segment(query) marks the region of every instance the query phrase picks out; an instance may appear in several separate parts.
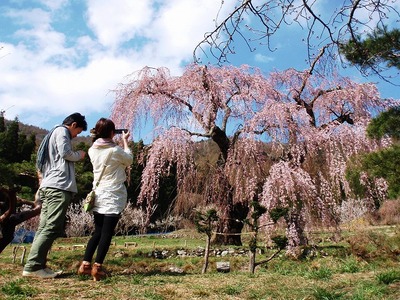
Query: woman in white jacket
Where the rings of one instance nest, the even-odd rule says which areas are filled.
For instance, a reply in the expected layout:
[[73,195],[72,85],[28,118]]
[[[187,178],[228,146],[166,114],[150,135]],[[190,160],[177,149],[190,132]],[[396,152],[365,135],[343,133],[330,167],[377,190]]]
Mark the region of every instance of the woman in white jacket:
[[[115,133],[115,125],[111,119],[101,118],[96,124],[95,128],[91,130],[93,137],[93,143],[88,152],[93,168],[94,179],[93,186],[96,186],[96,198],[93,210],[95,228],[94,232],[87,245],[83,260],[78,270],[78,275],[91,275],[95,281],[105,278],[106,274],[102,266],[104,260],[109,248],[115,228],[117,224],[121,214],[127,203],[127,192],[125,184],[126,178],[126,168],[132,164],[133,158],[131,151],[128,146],[129,131],[122,133],[123,148],[117,145],[113,140]],[[97,251],[93,266],[91,264],[95,251]],[[104,167],[104,171],[102,177],[100,177]]]

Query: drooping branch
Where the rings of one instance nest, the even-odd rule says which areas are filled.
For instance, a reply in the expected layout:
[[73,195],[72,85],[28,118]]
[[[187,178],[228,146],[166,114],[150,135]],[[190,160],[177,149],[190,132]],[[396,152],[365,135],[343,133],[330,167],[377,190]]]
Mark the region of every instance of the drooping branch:
[[[157,120],[150,129],[156,134],[143,161],[144,167],[141,185],[140,198],[151,208],[157,199],[161,177],[174,169],[177,175],[177,190],[183,200],[194,197],[217,204],[222,209],[224,223],[219,224],[218,230],[231,240],[243,229],[231,220],[246,218],[249,202],[258,191],[257,187],[260,181],[263,185],[262,202],[272,208],[276,206],[299,207],[294,213],[289,225],[297,227],[289,237],[292,241],[291,245],[298,245],[297,239],[301,237],[303,223],[318,210],[324,216],[329,215],[330,203],[335,203],[337,188],[345,181],[343,168],[347,154],[354,154],[372,145],[365,142],[362,135],[365,122],[371,117],[371,111],[375,112],[386,107],[374,84],[361,84],[339,76],[334,72],[327,74],[319,71],[316,65],[303,72],[292,69],[272,73],[267,77],[258,70],[247,66],[235,67],[231,66],[219,67],[208,66],[206,70],[200,65],[190,65],[180,77],[169,76],[169,72],[160,70],[161,74],[145,71],[140,80],[121,86],[111,118],[117,120],[116,125],[132,128],[145,122],[144,118],[146,113]],[[208,139],[219,148],[220,157],[211,159],[212,168],[198,166],[199,143],[195,136]],[[323,170],[307,169],[315,157],[322,160],[321,149],[326,143],[345,157],[338,157],[336,151],[326,152],[326,165],[322,165]],[[317,126],[311,126],[308,109],[313,110]],[[354,126],[340,126],[340,122],[354,122]],[[204,179],[204,168],[207,178],[199,184],[194,184],[197,179]],[[266,161],[267,156],[279,159]]]

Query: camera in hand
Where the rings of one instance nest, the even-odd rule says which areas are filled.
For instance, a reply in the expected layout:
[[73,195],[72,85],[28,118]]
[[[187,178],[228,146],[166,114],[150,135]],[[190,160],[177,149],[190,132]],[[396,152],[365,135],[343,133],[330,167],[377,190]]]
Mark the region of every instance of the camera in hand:
[[125,133],[128,132],[128,129],[115,129],[114,133],[115,131],[115,134],[122,134],[124,131]]

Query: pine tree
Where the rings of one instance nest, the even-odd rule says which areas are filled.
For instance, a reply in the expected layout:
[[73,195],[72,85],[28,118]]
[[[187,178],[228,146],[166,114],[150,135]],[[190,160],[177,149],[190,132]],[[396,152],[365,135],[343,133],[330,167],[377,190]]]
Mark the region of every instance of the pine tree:
[[4,132],[6,128],[5,125],[5,120],[4,115],[5,111],[0,111],[0,133]]
[[18,151],[19,141],[18,143],[19,137],[19,129],[18,120],[16,117],[14,120],[9,123],[5,132],[3,143],[3,156],[5,160],[11,163],[20,161],[19,160],[19,155]]
[[400,174],[400,107],[396,107],[382,113],[377,117],[373,119],[367,128],[367,132],[368,136],[377,139],[388,137],[392,138],[394,143],[391,147],[375,152],[366,155],[363,160],[363,169],[375,177],[380,177],[385,179],[388,183],[388,197],[394,199],[400,196],[400,181],[399,183]]
[[386,64],[386,68],[395,68],[400,69],[400,30],[396,29],[389,30],[385,27],[378,27],[364,39],[360,36],[356,36],[356,38],[350,40],[345,43],[340,45],[340,50],[347,60],[358,67],[363,71],[372,70],[378,73]]
[[[9,186],[23,184],[24,180],[20,178],[22,174],[27,174],[29,173],[32,178],[36,178],[36,173],[34,165],[31,159],[36,146],[36,136],[32,133],[28,138],[25,133],[20,133],[18,117],[11,121],[6,125],[3,112],[0,116],[0,124],[4,124],[4,131],[0,131],[0,184]],[[34,186],[30,186],[32,189]]]

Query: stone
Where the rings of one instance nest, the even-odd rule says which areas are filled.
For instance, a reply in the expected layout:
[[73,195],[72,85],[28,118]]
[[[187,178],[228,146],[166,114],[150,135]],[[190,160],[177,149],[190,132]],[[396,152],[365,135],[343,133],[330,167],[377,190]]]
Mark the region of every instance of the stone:
[[226,273],[230,272],[230,262],[216,262],[217,271],[219,272]]

